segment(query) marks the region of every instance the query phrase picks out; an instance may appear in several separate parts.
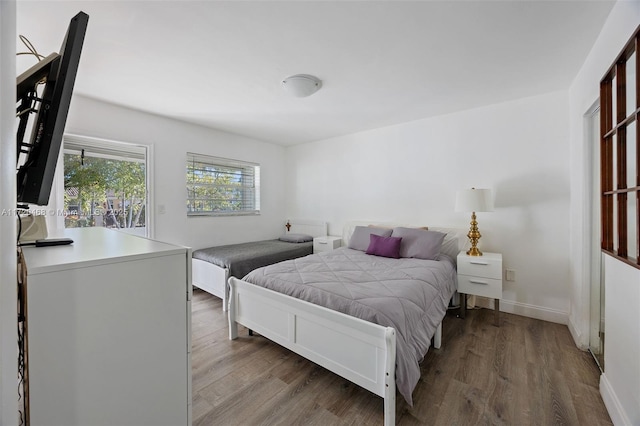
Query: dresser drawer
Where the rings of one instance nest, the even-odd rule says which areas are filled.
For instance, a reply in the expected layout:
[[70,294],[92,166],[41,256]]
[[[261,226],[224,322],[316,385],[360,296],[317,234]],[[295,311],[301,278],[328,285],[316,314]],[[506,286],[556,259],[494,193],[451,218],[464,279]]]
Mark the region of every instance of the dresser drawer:
[[496,299],[500,299],[502,296],[502,279],[497,279],[464,275],[458,274],[458,293],[470,294]]
[[462,255],[458,256],[457,267],[458,274],[502,280],[502,259],[501,255],[495,256],[489,255],[477,256],[466,256]]

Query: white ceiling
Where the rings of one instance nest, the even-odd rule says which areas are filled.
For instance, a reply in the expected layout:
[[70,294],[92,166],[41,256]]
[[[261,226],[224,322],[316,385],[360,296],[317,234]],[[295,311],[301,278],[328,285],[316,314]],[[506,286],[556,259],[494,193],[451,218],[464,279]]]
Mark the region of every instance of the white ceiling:
[[[587,55],[613,5],[613,1],[339,1],[17,1],[17,32],[27,37],[42,55],[59,50],[71,17],[82,9],[90,18],[74,92],[89,97],[284,145],[291,145],[386,126],[470,108],[568,88]],[[323,80],[322,90],[307,98],[293,98],[279,84],[285,76],[299,73],[312,74]],[[18,57],[18,74],[35,63],[34,57]],[[18,51],[26,50],[20,42]]]

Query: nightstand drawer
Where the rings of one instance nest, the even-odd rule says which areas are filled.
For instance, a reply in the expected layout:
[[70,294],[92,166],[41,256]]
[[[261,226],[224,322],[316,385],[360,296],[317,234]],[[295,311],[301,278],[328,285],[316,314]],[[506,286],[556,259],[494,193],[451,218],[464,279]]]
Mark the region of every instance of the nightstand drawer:
[[475,276],[470,276],[458,274],[458,293],[471,294],[479,296],[497,299],[502,298],[502,280]]
[[494,256],[490,253],[482,256],[458,256],[457,268],[458,274],[480,277],[490,278],[500,280],[502,279],[502,255]]

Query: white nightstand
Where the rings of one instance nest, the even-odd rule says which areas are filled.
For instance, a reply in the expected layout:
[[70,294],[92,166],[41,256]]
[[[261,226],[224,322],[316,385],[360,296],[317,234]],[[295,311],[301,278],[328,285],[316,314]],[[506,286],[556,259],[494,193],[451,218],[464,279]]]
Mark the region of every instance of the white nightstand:
[[468,294],[492,298],[495,300],[495,323],[499,327],[499,302],[502,296],[502,255],[498,253],[485,253],[481,256],[470,256],[461,251],[457,257],[457,266],[458,292],[462,294],[461,301],[461,317],[464,318],[466,311],[466,295]]
[[330,251],[340,247],[342,241],[341,237],[333,236],[326,236],[322,237],[315,237],[313,241],[313,252],[316,253]]

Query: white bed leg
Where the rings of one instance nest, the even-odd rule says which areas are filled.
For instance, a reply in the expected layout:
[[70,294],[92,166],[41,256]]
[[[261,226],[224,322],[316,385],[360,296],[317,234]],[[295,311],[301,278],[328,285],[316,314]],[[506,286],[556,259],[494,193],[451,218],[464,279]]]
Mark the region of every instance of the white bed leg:
[[224,287],[222,301],[222,307],[224,312],[228,311],[228,308],[230,296],[229,274],[229,269],[225,267],[224,272]]
[[238,326],[236,320],[236,310],[234,297],[235,291],[235,283],[232,283],[230,279],[228,282],[229,290],[228,318],[229,320],[229,339],[232,340],[236,339],[238,335]]
[[396,354],[396,345],[395,330],[392,328],[387,328],[385,335],[386,347],[385,378],[384,407],[384,426],[395,426],[396,394],[395,372]]
[[442,321],[438,326],[435,333],[434,338],[434,348],[438,349],[441,347],[442,335]]

